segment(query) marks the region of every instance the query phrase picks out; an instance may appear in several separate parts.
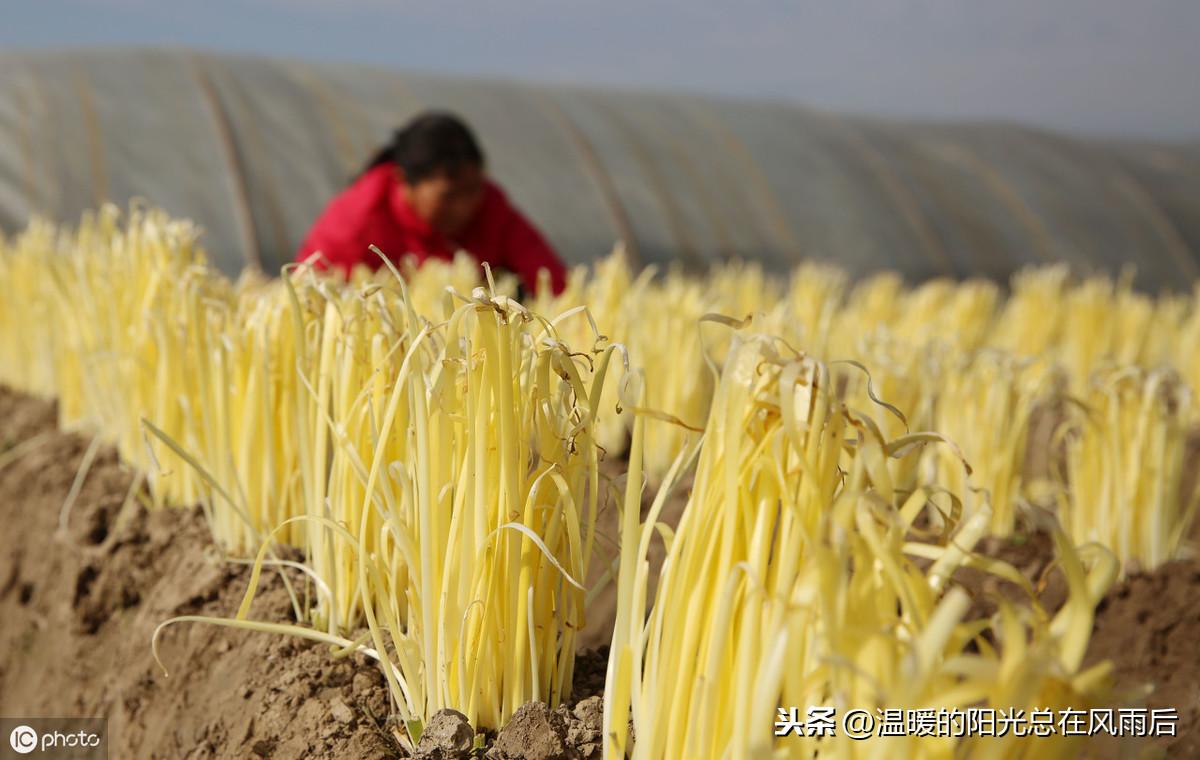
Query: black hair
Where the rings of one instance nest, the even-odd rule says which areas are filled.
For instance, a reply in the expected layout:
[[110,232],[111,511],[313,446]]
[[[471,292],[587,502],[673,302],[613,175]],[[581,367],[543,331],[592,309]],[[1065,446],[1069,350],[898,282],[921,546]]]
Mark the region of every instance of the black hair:
[[394,162],[402,171],[407,182],[416,183],[441,171],[453,173],[465,166],[483,167],[484,155],[474,134],[462,119],[449,112],[429,111],[420,114],[394,133],[392,139],[377,152],[363,169],[363,173],[385,163]]

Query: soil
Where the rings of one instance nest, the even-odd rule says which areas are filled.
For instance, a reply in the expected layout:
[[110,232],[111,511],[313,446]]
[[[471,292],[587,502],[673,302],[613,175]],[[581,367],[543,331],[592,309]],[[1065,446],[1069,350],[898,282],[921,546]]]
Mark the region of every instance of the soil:
[[1200,560],[1192,558],[1169,563],[1152,572],[1128,576],[1101,601],[1087,659],[1091,663],[1107,659],[1114,662],[1117,687],[1128,693],[1131,703],[1148,708],[1176,708],[1179,714],[1177,736],[1160,738],[1153,744],[1166,751],[1166,758],[1200,758]]
[[[407,756],[388,715],[388,698],[379,670],[362,656],[334,660],[324,647],[280,637],[200,624],[167,627],[160,637],[162,659],[172,675],[166,678],[151,657],[150,638],[161,621],[183,613],[232,617],[246,586],[247,568],[224,561],[214,549],[199,509],[145,510],[128,495],[135,475],[122,466],[111,449],[100,448],[61,532],[60,515],[89,441],[57,430],[54,404],[0,389],[0,621],[0,717],[106,716],[111,758],[390,758]],[[1089,661],[1113,660],[1118,687],[1134,704],[1178,709],[1177,736],[1158,739],[1153,747],[1171,757],[1200,757],[1200,561],[1192,559],[1126,578],[1100,605]],[[539,704],[525,707],[478,751],[467,750],[461,719],[448,710],[431,721],[415,756],[428,760],[485,755],[492,759],[590,760],[600,756],[599,715],[607,652],[584,652],[578,660],[573,702],[553,711]],[[1037,536],[992,547],[1033,579],[1041,576],[1051,549]],[[251,612],[254,619],[291,621],[291,605],[279,575],[266,575]],[[608,640],[613,601],[603,592],[592,610],[583,643],[592,646]],[[615,512],[601,515],[601,532],[615,540]],[[676,496],[662,516],[674,524],[683,500]],[[1051,579],[1043,592],[1052,607],[1055,590]],[[995,591],[980,577],[980,591]]]
[[[1113,692],[1117,707],[1127,706],[1152,709],[1174,708],[1179,713],[1175,736],[1158,737],[1141,743],[1103,738],[1093,744],[1090,757],[1200,757],[1200,559],[1190,558],[1173,561],[1152,572],[1133,573],[1120,580],[1099,604],[1084,667],[1110,660],[1114,666]],[[986,555],[1006,561],[1020,571],[1034,587],[1040,604],[1049,612],[1056,612],[1066,600],[1066,584],[1061,572],[1055,571],[1053,538],[1043,532],[1029,531],[1010,540],[986,539],[980,549]],[[997,596],[1019,601],[1025,594],[1014,584],[969,568],[955,574],[955,581],[971,592],[973,603],[967,617],[979,617],[994,611]]]
[[[11,717],[62,717],[107,716],[111,758],[229,758],[399,757],[398,747],[383,719],[389,707],[380,672],[361,659],[334,660],[322,649],[285,638],[199,624],[183,624],[164,629],[160,654],[171,675],[166,678],[151,657],[150,639],[159,622],[180,614],[233,616],[245,587],[247,568],[222,561],[214,552],[202,513],[197,509],[145,511],[139,504],[119,514],[134,477],[109,449],[101,449],[84,481],[64,534],[57,531],[59,515],[89,441],[78,435],[55,432],[55,406],[0,391],[0,453],[39,433],[42,443],[0,470],[0,522],[5,530],[0,566],[0,690],[0,715]],[[285,621],[291,605],[278,575],[266,582],[254,604],[253,618]]]

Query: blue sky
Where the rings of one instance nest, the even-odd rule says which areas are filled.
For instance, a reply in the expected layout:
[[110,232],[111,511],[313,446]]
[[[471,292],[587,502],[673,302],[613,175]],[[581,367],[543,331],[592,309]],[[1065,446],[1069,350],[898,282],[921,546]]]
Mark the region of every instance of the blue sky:
[[923,118],[998,118],[1072,131],[1163,137],[1199,137],[1200,129],[1200,0],[848,0],[820,2],[749,0],[609,0],[600,3],[569,0],[442,0],[436,3],[377,0],[6,0],[0,27],[0,47],[7,49],[136,44],[167,45],[368,63],[441,72],[696,91],[743,96],[781,98],[842,110]]

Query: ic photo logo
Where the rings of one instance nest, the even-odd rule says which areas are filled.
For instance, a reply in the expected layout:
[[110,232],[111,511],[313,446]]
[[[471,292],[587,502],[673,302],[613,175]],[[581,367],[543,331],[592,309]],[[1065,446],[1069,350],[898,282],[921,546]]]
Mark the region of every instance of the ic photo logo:
[[0,757],[26,756],[52,758],[70,758],[74,760],[104,760],[108,756],[106,735],[107,721],[102,718],[30,718],[20,719],[0,718],[0,738],[7,733],[11,754],[0,745]]
[[12,729],[9,736],[10,745],[13,751],[19,754],[28,754],[34,751],[38,746],[38,733],[32,728],[26,725],[19,725]]

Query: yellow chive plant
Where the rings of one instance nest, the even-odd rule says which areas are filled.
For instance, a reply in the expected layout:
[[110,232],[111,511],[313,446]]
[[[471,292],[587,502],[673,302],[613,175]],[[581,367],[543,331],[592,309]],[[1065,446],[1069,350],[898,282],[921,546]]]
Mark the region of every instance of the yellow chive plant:
[[1200,493],[1198,480],[1189,474],[1196,464],[1188,460],[1188,421],[1195,416],[1192,392],[1172,370],[1146,371],[1128,367],[1097,370],[1092,378],[1082,404],[1069,405],[1070,415],[1061,432],[1066,454],[1061,487],[1058,491],[1058,509],[1067,528],[1075,539],[1097,541],[1111,548],[1123,563],[1135,562],[1149,570],[1178,556],[1194,518]]
[[[914,433],[887,440],[869,416],[847,408],[833,392],[826,366],[762,335],[736,340],[725,364],[696,464],[695,481],[676,532],[662,531],[669,546],[654,600],[646,615],[647,547],[654,538],[661,494],[643,522],[631,509],[623,514],[619,599],[605,694],[606,757],[665,758],[750,757],[1007,757],[1022,751],[1013,740],[907,736],[855,741],[841,731],[834,737],[774,736],[780,708],[828,705],[842,715],[852,709],[875,712],[887,708],[1039,708],[1090,705],[1103,696],[1109,665],[1081,668],[1095,606],[1118,571],[1112,555],[1096,545],[1077,549],[1056,529],[1058,561],[1069,588],[1068,603],[1055,615],[1040,607],[1028,582],[1009,564],[973,552],[991,520],[986,505],[965,521],[955,518],[954,495],[929,486],[907,491],[894,484],[885,461],[915,454],[922,445],[946,445],[936,433]],[[1000,602],[991,618],[970,613],[969,595],[955,583],[956,570],[969,565],[1005,578],[1028,594],[1026,603]],[[626,505],[637,503],[645,419],[635,422]],[[1036,739],[1039,756],[1075,757],[1079,739]],[[924,515],[933,510],[944,516],[942,531],[929,531]],[[626,730],[632,715],[635,738]]]
[[[603,415],[605,378],[620,345],[576,353],[560,340],[552,324],[493,290],[478,288],[468,297],[445,291],[442,315],[435,322],[413,312],[400,279],[394,292],[378,283],[348,292],[303,270],[287,283],[297,332],[305,332],[296,373],[298,434],[309,442],[299,446],[298,472],[303,510],[282,522],[263,545],[248,595],[234,625],[306,637],[369,653],[381,662],[401,718],[420,721],[447,705],[464,711],[475,725],[497,728],[523,703],[537,698],[556,704],[571,693],[576,633],[584,624],[584,584],[593,546],[601,488],[594,421]],[[250,606],[269,543],[297,524],[302,526],[307,563],[319,591],[309,628],[251,620]],[[366,631],[354,642],[344,638],[361,623]],[[304,314],[315,308],[323,313],[318,323]]]
[[1010,536],[1017,526],[1018,506],[1024,498],[1025,464],[1030,425],[1036,409],[1057,393],[1062,381],[1061,375],[1045,360],[1021,359],[1007,353],[985,349],[968,354],[950,356],[937,384],[931,426],[954,440],[973,469],[969,477],[962,466],[958,453],[948,447],[929,447],[923,454],[921,481],[940,485],[961,496],[965,514],[969,516],[986,507],[991,509],[990,534],[1001,537]]

